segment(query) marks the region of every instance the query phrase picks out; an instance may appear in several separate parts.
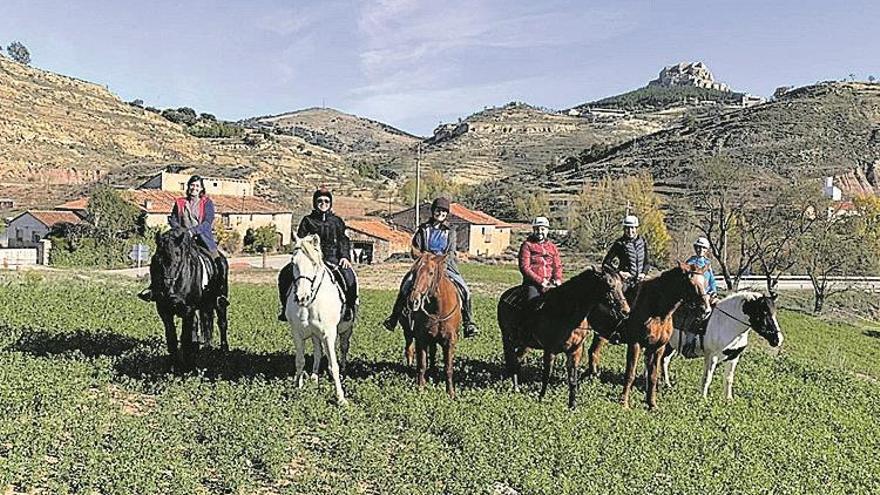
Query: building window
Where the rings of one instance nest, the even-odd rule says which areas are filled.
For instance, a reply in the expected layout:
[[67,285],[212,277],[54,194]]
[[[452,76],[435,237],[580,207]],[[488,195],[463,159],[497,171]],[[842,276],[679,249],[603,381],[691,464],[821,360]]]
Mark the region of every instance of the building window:
[[41,237],[38,232],[33,232],[32,235],[32,242],[37,243],[40,241]]
[[16,239],[21,242],[22,241],[24,240],[24,230],[19,228],[17,228],[16,231]]
[[484,238],[484,243],[491,243],[492,241],[492,228],[490,227],[484,227],[483,226],[482,231]]

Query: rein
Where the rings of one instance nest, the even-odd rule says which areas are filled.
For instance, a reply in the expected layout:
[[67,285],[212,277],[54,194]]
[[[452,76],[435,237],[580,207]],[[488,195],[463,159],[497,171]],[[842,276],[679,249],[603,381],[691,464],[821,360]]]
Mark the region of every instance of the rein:
[[[312,288],[308,299],[304,303],[305,306],[309,306],[314,302],[326,276],[328,269],[323,263],[320,263],[320,273],[310,277],[302,275],[295,276],[291,287],[295,290],[296,283],[300,280],[308,280]],[[316,280],[320,275],[320,279],[316,283]]]
[[751,323],[749,322],[744,321],[741,319],[729,313],[723,309],[719,307],[715,307],[713,311],[716,310],[727,316],[732,319],[748,327],[752,327]]
[[[423,302],[421,302],[419,308],[416,312],[421,312],[434,324],[438,324],[446,321],[450,319],[454,316],[455,312],[459,310],[461,306],[461,302],[458,296],[458,288],[455,288],[456,294],[456,306],[448,313],[440,318],[425,311],[425,302],[432,297],[436,298],[440,279],[445,276],[445,266],[441,266],[438,270],[436,275],[431,281],[425,293],[421,298]],[[410,320],[412,317],[412,311],[410,311]]]

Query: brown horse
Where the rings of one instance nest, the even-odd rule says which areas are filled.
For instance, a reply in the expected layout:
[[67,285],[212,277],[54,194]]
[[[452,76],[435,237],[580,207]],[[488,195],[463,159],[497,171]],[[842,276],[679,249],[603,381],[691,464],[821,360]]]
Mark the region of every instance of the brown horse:
[[600,302],[615,311],[621,319],[630,311],[623,293],[623,279],[615,272],[590,268],[532,302],[524,302],[523,286],[517,286],[507,290],[500,298],[497,313],[499,325],[502,333],[506,369],[513,381],[514,389],[518,389],[521,359],[528,349],[540,349],[544,350],[542,381],[540,397],[544,396],[548,385],[551,366],[555,355],[564,352],[567,357],[567,379],[569,391],[568,408],[575,408],[578,383],[578,368],[583,348],[583,343],[589,331],[583,321]]
[[414,274],[413,285],[408,298],[409,317],[402,320],[406,342],[405,354],[408,362],[412,363],[414,341],[417,364],[417,383],[419,387],[424,387],[429,352],[433,366],[433,359],[438,343],[443,350],[446,380],[446,390],[451,399],[456,396],[453,381],[453,364],[455,349],[458,338],[458,328],[461,322],[461,304],[457,289],[446,273],[446,256],[423,252],[411,268]]
[[640,352],[644,347],[646,367],[646,401],[650,410],[656,408],[657,403],[656,396],[660,365],[666,345],[669,341],[673,332],[672,313],[683,303],[688,304],[696,312],[701,311],[708,316],[710,310],[709,299],[705,291],[704,269],[680,263],[677,266],[641,283],[630,315],[622,331],[622,338],[627,344],[627,360],[624,387],[620,402],[627,408],[629,404],[629,397],[635,377],[637,363]]

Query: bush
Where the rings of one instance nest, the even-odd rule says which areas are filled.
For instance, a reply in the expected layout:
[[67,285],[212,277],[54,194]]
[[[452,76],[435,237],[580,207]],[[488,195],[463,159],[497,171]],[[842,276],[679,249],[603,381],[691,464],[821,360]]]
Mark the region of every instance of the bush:
[[25,65],[29,65],[31,61],[29,50],[21,43],[16,41],[7,46],[7,53],[10,58],[14,61]]
[[256,252],[260,253],[267,252],[272,252],[279,247],[279,235],[274,224],[269,224],[271,225],[261,226],[253,231],[253,241],[245,248],[251,252]]

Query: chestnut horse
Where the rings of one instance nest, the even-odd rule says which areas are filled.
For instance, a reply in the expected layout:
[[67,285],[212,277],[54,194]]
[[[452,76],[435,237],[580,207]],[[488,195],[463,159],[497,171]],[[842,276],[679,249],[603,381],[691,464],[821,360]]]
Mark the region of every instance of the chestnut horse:
[[589,331],[583,320],[601,302],[623,319],[630,310],[623,293],[623,281],[617,272],[590,268],[533,301],[525,301],[524,286],[518,286],[508,289],[501,297],[498,304],[497,315],[502,335],[507,374],[512,378],[514,389],[518,389],[521,359],[528,349],[540,349],[544,350],[541,397],[545,395],[549,379],[551,365],[556,354],[564,352],[567,357],[567,379],[569,391],[568,407],[573,409],[576,405],[576,394],[578,386],[578,368],[583,348],[583,343]]
[[417,365],[417,385],[424,388],[429,353],[432,361],[438,344],[442,347],[444,360],[446,380],[446,390],[450,398],[456,397],[453,381],[453,364],[455,349],[458,338],[458,328],[461,322],[461,304],[456,286],[446,274],[446,256],[427,252],[420,255],[415,262],[412,269],[414,276],[412,288],[407,300],[409,317],[401,320],[406,340],[406,352],[407,360],[411,360],[413,354],[412,347],[414,340]]
[[695,313],[701,312],[707,316],[711,309],[705,289],[704,269],[678,262],[678,266],[663,272],[659,276],[643,281],[640,286],[630,314],[622,331],[622,340],[627,343],[627,360],[624,387],[620,403],[629,408],[629,397],[635,377],[637,363],[640,353],[644,348],[646,368],[646,401],[649,409],[655,409],[657,404],[656,395],[660,366],[665,348],[671,337],[673,330],[672,313],[683,303],[689,305]]

